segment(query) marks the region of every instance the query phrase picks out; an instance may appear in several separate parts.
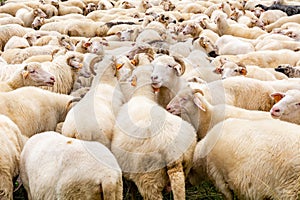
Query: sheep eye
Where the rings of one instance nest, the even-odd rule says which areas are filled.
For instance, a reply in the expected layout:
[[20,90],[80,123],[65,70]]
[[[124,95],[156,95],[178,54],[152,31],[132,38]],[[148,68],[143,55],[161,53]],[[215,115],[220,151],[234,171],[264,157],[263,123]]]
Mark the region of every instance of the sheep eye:
[[299,106],[300,106],[300,103],[297,103],[294,105]]
[[236,70],[235,68],[234,72],[238,72],[237,68]]
[[169,64],[170,65],[166,65],[170,68],[173,68],[173,66]]
[[35,73],[37,71],[33,70],[28,71],[31,73]]
[[169,20],[169,17],[165,17],[166,20]]

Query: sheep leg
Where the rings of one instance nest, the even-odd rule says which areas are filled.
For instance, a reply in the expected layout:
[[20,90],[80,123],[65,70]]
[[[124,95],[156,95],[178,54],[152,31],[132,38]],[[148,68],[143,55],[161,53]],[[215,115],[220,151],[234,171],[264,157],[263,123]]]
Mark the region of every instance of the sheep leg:
[[134,181],[138,189],[144,200],[163,200],[162,192],[163,188],[161,188],[154,182],[156,181],[151,180],[151,174],[147,177],[148,179],[148,180],[143,177],[144,176],[138,177],[140,176],[135,177],[138,179],[134,180]]
[[184,175],[182,163],[181,162],[179,163],[175,163],[167,167],[168,168],[167,172],[170,180],[171,186],[173,192],[174,198],[174,200],[184,200],[185,198],[185,177]]
[[110,179],[103,181],[101,185],[103,186],[101,187],[100,185],[100,191],[102,188],[103,195],[103,199],[106,200],[121,200],[122,198],[123,197],[119,198],[117,197],[118,183],[114,182],[116,181],[110,180],[108,180]]

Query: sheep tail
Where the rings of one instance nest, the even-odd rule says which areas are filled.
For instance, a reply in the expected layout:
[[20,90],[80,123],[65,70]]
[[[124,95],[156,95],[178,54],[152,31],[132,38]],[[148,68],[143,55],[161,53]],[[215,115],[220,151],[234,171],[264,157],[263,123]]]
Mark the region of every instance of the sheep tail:
[[170,181],[170,182],[174,197],[174,200],[185,200],[185,178],[183,170],[183,167],[181,162],[176,162],[178,163],[173,163],[167,167],[167,171]]

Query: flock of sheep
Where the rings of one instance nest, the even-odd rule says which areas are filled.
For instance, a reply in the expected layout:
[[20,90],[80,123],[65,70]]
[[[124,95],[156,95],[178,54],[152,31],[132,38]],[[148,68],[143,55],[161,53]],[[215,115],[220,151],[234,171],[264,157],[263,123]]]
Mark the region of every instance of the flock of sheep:
[[23,185],[30,199],[123,199],[123,178],[134,183],[145,200],[162,199],[162,191],[172,192],[174,200],[186,199],[186,183],[197,185],[206,180],[211,181],[226,200],[236,197],[240,199],[300,199],[300,193],[300,33],[300,5],[299,1],[281,0],[209,0],[205,1],[187,0],[30,0],[15,1],[8,0],[0,8],[0,182],[0,200],[13,199],[14,183],[16,179]]

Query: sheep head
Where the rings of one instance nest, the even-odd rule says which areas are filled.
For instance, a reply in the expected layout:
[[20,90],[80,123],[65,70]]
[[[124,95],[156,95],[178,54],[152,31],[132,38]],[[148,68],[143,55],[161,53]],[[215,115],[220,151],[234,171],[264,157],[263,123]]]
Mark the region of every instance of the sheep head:
[[40,63],[36,62],[32,62],[25,65],[21,72],[23,79],[24,85],[27,86],[53,86],[55,82],[55,78],[54,75],[47,71],[43,69]]
[[155,88],[159,88],[163,86],[169,88],[174,84],[174,81],[178,79],[177,77],[181,76],[185,71],[185,64],[183,60],[179,57],[175,57],[164,55],[163,55],[156,57],[151,63],[153,64],[154,68],[151,77],[152,82],[152,86]]

